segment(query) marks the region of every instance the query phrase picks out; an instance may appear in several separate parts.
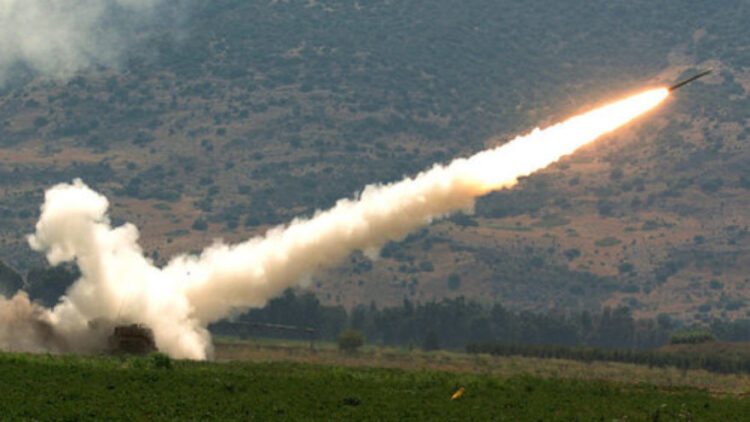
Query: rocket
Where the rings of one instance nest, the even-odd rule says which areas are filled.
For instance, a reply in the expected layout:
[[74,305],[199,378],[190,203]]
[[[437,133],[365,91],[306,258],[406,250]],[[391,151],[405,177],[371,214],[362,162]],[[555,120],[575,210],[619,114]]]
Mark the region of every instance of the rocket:
[[711,68],[689,78],[679,82],[669,87],[668,90],[670,92],[674,91],[691,82],[708,74],[712,72]]

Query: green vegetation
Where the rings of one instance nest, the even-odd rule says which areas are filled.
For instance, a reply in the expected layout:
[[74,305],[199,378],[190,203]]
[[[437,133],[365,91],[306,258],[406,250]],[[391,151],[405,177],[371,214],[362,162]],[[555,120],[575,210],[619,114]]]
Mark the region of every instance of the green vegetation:
[[550,228],[562,226],[569,224],[570,220],[559,215],[553,214],[543,216],[539,221],[532,224],[532,226],[542,228]]
[[716,337],[712,332],[703,330],[698,330],[694,331],[684,331],[672,333],[670,336],[669,341],[670,344],[696,344],[712,342],[716,341]]
[[[155,365],[153,358],[85,358],[0,354],[0,405],[4,418],[11,420],[222,420],[468,420],[488,420],[500,418],[514,421],[559,419],[702,420],[739,420],[750,411],[750,402],[734,396],[714,396],[707,392],[694,389],[557,378],[545,379],[527,375],[504,377],[490,375],[333,366],[289,363],[204,363],[179,361],[166,368]],[[460,400],[450,402],[449,397],[461,385],[467,390]]]
[[338,336],[338,346],[340,350],[349,353],[353,353],[357,351],[364,343],[365,339],[364,335],[361,331],[349,329],[341,332]]
[[603,238],[596,241],[595,244],[598,247],[608,247],[617,245],[621,243],[621,241],[617,238],[610,236]]
[[[277,324],[316,328],[316,339],[335,341],[342,331],[349,328],[362,332],[369,343],[390,346],[402,346],[426,344],[451,349],[463,349],[468,343],[494,341],[513,344],[525,343],[629,349],[652,349],[667,344],[671,333],[687,329],[665,314],[655,318],[635,318],[628,307],[606,308],[599,312],[562,312],[556,309],[545,313],[511,310],[498,303],[489,306],[461,297],[434,302],[414,303],[405,299],[400,306],[378,308],[374,303],[369,306],[357,306],[348,312],[341,306],[324,306],[311,292],[299,295],[288,289],[283,295],[270,301],[266,307],[252,310],[236,318],[240,325],[226,321],[213,324],[210,331],[222,335],[241,336],[281,337],[308,340],[308,333],[274,332],[256,329],[241,322]],[[750,320],[731,322],[715,320],[702,329],[715,333],[716,337],[724,341],[750,341]],[[626,285],[620,289],[630,292],[638,291],[636,286]],[[461,280],[457,273],[455,279]]]
[[[735,373],[750,373],[750,353],[729,353],[719,350],[712,352],[703,352],[696,353],[689,350],[681,351],[604,349],[606,348],[574,347],[557,346],[546,344],[508,344],[485,342],[466,345],[468,353],[485,353],[497,356],[514,356],[535,357],[547,359],[565,359],[585,362],[602,361],[631,363],[656,367],[664,367],[669,366],[684,370],[689,369],[700,369],[712,372],[730,374]],[[678,342],[670,344],[696,344],[708,341],[714,341],[713,334],[704,332],[688,337],[678,336]],[[712,340],[701,340],[701,335]]]
[[511,224],[501,224],[493,222],[488,222],[488,226],[494,229],[501,230],[514,231],[525,232],[532,231],[533,227],[520,224],[521,223]]
[[461,284],[461,278],[459,274],[455,273],[451,273],[448,278],[447,283],[447,285],[450,290],[457,290],[460,288]]

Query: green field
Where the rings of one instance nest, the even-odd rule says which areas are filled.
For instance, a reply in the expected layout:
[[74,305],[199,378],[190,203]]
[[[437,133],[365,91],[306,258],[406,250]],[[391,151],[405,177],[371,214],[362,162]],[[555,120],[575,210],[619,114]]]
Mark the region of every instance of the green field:
[[[92,357],[4,354],[0,356],[0,420],[393,420],[433,421],[438,420],[661,420],[740,420],[750,412],[750,401],[733,394],[713,394],[693,388],[579,379],[544,378],[521,374],[508,376],[434,371],[277,362],[240,362],[206,363],[168,360],[160,354],[142,358]],[[451,401],[450,397],[462,385],[467,391],[459,400]]]

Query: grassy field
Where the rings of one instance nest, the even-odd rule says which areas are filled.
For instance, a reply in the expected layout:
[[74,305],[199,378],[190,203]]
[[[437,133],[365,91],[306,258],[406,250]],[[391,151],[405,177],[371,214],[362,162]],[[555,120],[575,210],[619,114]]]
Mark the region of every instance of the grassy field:
[[[139,358],[90,357],[0,354],[0,420],[401,420],[509,420],[741,420],[750,410],[750,401],[735,395],[717,395],[689,387],[659,387],[648,384],[533,376],[525,374],[506,376],[470,373],[279,362],[238,362],[206,363],[168,360],[159,355]],[[462,385],[467,391],[460,399],[451,402],[450,397]]]
[[413,370],[438,371],[510,377],[524,375],[550,379],[572,379],[594,381],[602,380],[628,384],[646,384],[664,388],[689,387],[704,390],[716,395],[746,395],[750,390],[750,376],[739,374],[721,374],[700,370],[682,370],[672,367],[660,368],[634,364],[614,362],[593,362],[589,363],[569,360],[513,356],[493,356],[485,354],[472,354],[444,350],[427,352],[417,349],[411,350],[374,346],[365,346],[356,354],[341,354],[333,343],[316,342],[312,351],[309,343],[300,341],[263,339],[241,340],[230,338],[218,338],[215,344],[215,359],[219,362],[252,362],[257,363],[290,362],[321,365],[334,365],[348,367],[374,367]]
[[[749,410],[750,377],[602,362],[586,363],[552,359],[474,355],[459,352],[407,350],[368,346],[353,354],[341,353],[333,344],[317,342],[313,350],[307,342],[269,340],[242,340],[221,338],[216,341],[215,362],[174,361],[158,354],[145,357],[91,357],[9,354],[0,354],[0,420],[395,420],[544,420],[620,420],[742,420]],[[461,387],[465,387],[464,396],[452,402],[449,397]]]

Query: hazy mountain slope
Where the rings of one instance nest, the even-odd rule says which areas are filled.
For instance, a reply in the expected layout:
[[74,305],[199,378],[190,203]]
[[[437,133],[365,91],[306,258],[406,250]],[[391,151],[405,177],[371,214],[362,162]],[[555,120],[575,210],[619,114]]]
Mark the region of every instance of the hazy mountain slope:
[[547,124],[646,85],[669,83],[697,68],[714,67],[714,75],[690,86],[642,121],[524,181],[514,190],[495,193],[478,201],[476,217],[459,217],[436,225],[384,250],[383,259],[373,263],[357,254],[342,268],[317,276],[312,287],[324,300],[349,304],[366,302],[392,303],[407,297],[422,300],[460,294],[502,301],[511,307],[545,309],[551,306],[581,308],[626,303],[645,315],[667,312],[686,317],[716,315],[744,317],[748,262],[747,209],[750,184],[748,137],[748,4],[742,1],[702,2],[689,8],[674,2],[631,1],[624,4],[543,1],[534,4],[483,0],[415,2],[274,1],[265,3],[223,0],[194,6],[183,38],[156,33],[144,34],[149,49],[133,51],[123,72],[95,70],[64,82],[32,78],[27,84],[7,86],[0,97],[0,212],[1,258],[21,270],[40,264],[41,257],[30,252],[23,237],[32,230],[45,187],[79,177],[111,198],[114,219],[134,221],[142,230],[144,248],[159,262],[176,253],[198,249],[218,236],[235,241],[330,204],[369,183],[390,181]]

